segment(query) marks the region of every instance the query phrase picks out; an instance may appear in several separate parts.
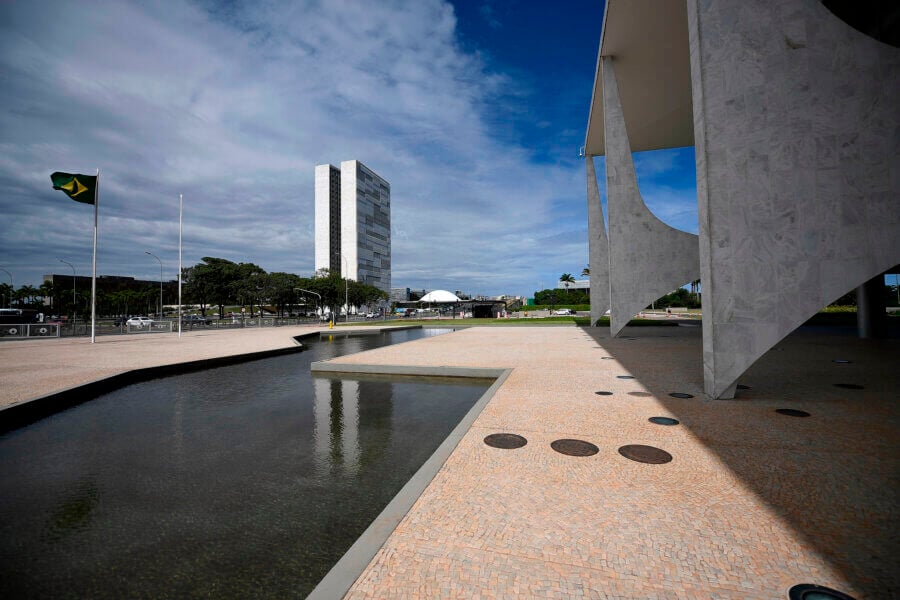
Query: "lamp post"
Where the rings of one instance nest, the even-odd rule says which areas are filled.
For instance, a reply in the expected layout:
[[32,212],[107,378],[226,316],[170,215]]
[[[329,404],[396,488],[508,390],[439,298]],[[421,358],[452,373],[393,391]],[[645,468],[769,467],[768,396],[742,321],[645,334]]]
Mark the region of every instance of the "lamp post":
[[159,262],[160,266],[160,286],[159,309],[159,318],[162,319],[162,294],[163,286],[162,282],[163,272],[163,266],[161,261],[158,256],[148,251],[144,253],[152,256]]
[[317,296],[318,297],[317,308],[316,313],[318,313],[318,306],[321,302],[321,295],[318,293],[313,291],[300,288],[294,288],[295,291],[298,291],[312,294]]
[[10,287],[9,294],[7,300],[7,307],[11,307],[11,302],[13,290],[13,282],[11,273],[5,269],[0,268],[0,270],[7,274],[9,278],[10,282]]
[[345,322],[349,322],[349,313],[348,290],[348,283],[349,271],[348,262],[345,256],[341,253],[341,257],[344,262],[345,296],[345,308],[346,312],[345,317]]
[[63,263],[68,265],[72,270],[73,274],[73,336],[74,332],[75,326],[77,322],[76,303],[76,272],[74,266],[70,263],[62,259],[58,258],[59,261]]

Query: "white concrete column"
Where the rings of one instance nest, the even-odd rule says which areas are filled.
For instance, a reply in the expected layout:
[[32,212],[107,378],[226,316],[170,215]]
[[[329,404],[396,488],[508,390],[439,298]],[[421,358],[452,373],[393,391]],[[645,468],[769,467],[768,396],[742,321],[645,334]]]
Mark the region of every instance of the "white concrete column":
[[609,298],[609,261],[607,232],[603,215],[593,156],[587,155],[586,159],[588,218],[588,227],[590,282],[590,323],[593,327],[610,307]]
[[698,236],[671,227],[662,222],[646,207],[639,190],[613,65],[615,61],[610,57],[602,57],[603,94],[608,215],[609,219],[609,268],[611,319],[611,335],[616,336],[633,316],[658,298],[700,277]]
[[700,254],[703,295],[704,377],[706,394],[716,398],[731,397],[738,378],[765,352],[828,303],[900,262],[900,104],[900,50],[875,40],[845,24],[817,1],[718,0],[714,2],[687,0],[700,227]]

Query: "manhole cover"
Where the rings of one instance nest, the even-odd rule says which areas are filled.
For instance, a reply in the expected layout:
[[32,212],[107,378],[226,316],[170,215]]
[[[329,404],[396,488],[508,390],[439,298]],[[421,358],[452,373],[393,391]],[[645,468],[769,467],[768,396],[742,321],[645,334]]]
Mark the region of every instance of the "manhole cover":
[[810,413],[801,410],[793,409],[776,409],[775,412],[784,415],[798,417],[809,417]]
[[650,397],[654,394],[648,392],[640,391],[635,391],[631,392],[628,392],[628,395],[636,397]]
[[596,391],[595,394],[598,395],[605,396],[609,396],[613,394],[611,391]]
[[825,587],[813,584],[800,584],[792,587],[789,591],[789,596],[790,600],[854,600],[852,597],[842,592]]
[[673,458],[671,454],[661,449],[644,445],[626,445],[619,448],[618,451],[621,455],[631,460],[638,462],[650,464],[662,464],[670,462]]
[[599,452],[599,448],[593,444],[584,441],[572,439],[562,439],[551,442],[551,448],[562,454],[570,456],[583,457],[595,455]]
[[856,384],[846,383],[837,383],[833,386],[838,387],[844,389],[854,389],[858,390],[860,389],[864,389],[864,386]]
[[616,377],[619,379],[627,380],[634,379],[634,376],[626,375],[620,375]]
[[832,362],[840,364],[848,364],[852,362],[852,361],[844,359],[834,359]]
[[675,398],[679,398],[686,399],[695,397],[691,394],[679,392],[673,392],[668,394],[670,396]]
[[666,417],[652,417],[648,419],[651,423],[670,426],[679,424],[679,421],[677,419]]
[[740,390],[748,390],[752,389],[751,387],[746,385],[740,384],[739,383],[736,387]]
[[503,449],[514,449],[522,447],[527,444],[527,440],[523,437],[515,434],[507,433],[497,433],[495,434],[490,434],[484,438],[484,443],[491,447]]

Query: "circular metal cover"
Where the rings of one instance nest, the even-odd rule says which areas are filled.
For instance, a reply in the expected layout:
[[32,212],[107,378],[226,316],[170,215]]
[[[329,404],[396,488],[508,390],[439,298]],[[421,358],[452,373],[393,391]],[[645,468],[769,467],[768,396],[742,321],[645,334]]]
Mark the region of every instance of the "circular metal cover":
[[560,453],[569,456],[583,457],[595,455],[599,452],[599,448],[595,445],[585,441],[572,439],[562,439],[551,442],[551,448]]
[[691,394],[679,392],[673,392],[668,394],[670,396],[675,398],[679,398],[686,399],[695,397]]
[[628,392],[628,395],[638,397],[651,397],[653,394],[649,392],[639,391],[631,391],[633,392]]
[[856,384],[846,383],[837,383],[833,385],[835,386],[844,389],[864,389],[864,386]]
[[514,449],[522,447],[527,444],[526,438],[515,434],[507,433],[498,433],[494,434],[490,434],[484,438],[484,443],[491,447],[503,449]]
[[621,455],[631,460],[638,462],[650,464],[663,464],[673,461],[672,455],[661,449],[644,445],[626,445],[619,448],[618,451]]
[[629,375],[621,375],[617,376],[618,379],[622,379],[627,380],[633,379],[636,377]]
[[842,592],[825,587],[813,584],[800,584],[792,587],[789,591],[789,596],[790,600],[854,600],[852,597]]
[[784,415],[798,417],[809,417],[810,413],[801,410],[793,409],[776,409],[775,412]]
[[595,394],[598,395],[605,396],[609,396],[613,394],[611,391],[596,391]]
[[677,419],[666,417],[652,417],[648,419],[651,423],[670,426],[679,424],[679,421]]

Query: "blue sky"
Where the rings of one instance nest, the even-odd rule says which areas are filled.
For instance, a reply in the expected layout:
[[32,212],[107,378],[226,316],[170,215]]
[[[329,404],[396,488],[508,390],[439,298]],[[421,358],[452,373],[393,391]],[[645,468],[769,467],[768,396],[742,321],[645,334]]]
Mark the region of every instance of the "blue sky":
[[[13,273],[15,285],[39,284],[44,273],[70,271],[58,258],[74,263],[79,274],[90,273],[92,210],[49,188],[52,171],[102,172],[98,273],[157,279],[160,265],[145,250],[161,256],[165,278],[176,278],[178,193],[185,195],[184,263],[190,266],[206,255],[256,263],[267,270],[313,273],[313,166],[358,158],[392,183],[393,286],[458,290],[474,293],[530,295],[536,288],[552,286],[563,271],[578,275],[587,262],[585,163],[578,156],[588,116],[602,18],[603,2],[574,0],[561,2],[407,0],[403,1],[129,2],[110,2],[5,2],[0,21],[0,95],[0,184],[4,189],[0,227],[0,266]],[[668,224],[696,233],[697,218],[693,148],[634,155],[646,204]]]

